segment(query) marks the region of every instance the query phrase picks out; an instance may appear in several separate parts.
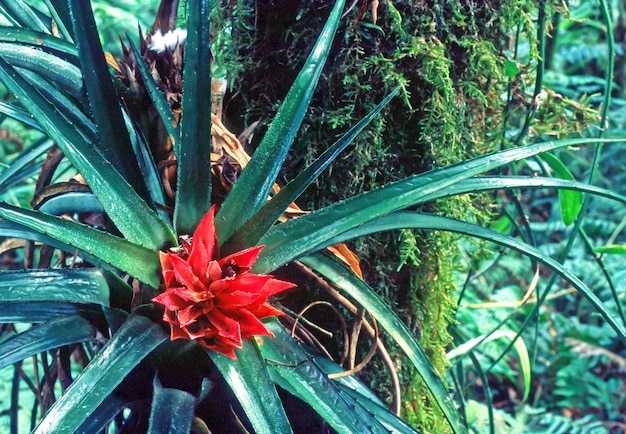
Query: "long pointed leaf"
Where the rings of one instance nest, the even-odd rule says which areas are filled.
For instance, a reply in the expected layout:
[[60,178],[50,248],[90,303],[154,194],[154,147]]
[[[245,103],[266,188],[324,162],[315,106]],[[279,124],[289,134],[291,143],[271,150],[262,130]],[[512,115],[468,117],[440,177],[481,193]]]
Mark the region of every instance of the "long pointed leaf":
[[292,430],[274,386],[271,381],[267,367],[255,343],[245,340],[242,350],[237,351],[238,360],[234,361],[216,352],[207,350],[208,354],[237,397],[254,429],[257,434],[291,433]]
[[37,73],[70,95],[79,99],[84,96],[83,91],[82,75],[79,68],[75,65],[57,56],[35,48],[18,44],[0,42],[0,57],[5,61],[16,67],[26,69]]
[[73,60],[78,61],[76,46],[64,40],[45,33],[21,27],[8,27],[0,26],[0,42],[13,42],[37,47],[45,51],[49,51],[54,50],[55,54],[63,53],[67,55],[66,60]]
[[63,346],[85,341],[95,340],[97,334],[97,330],[90,320],[79,314],[64,317],[56,318],[40,325],[31,328],[21,333],[16,335],[0,344],[0,369],[2,369],[36,354]]
[[368,285],[351,271],[335,260],[320,253],[299,259],[306,265],[310,267],[334,284],[343,292],[355,300],[377,320],[379,324],[401,348],[413,364],[432,394],[455,433],[462,433],[466,432],[465,426],[446,388],[427,357],[407,327],[391,308],[388,304],[383,301]]
[[[306,402],[338,432],[355,433],[378,432],[388,432],[380,422],[381,414],[390,410],[382,408],[378,409],[379,414],[374,415],[361,412],[359,406],[354,404],[338,387],[338,381],[329,380],[326,372],[317,365],[317,358],[313,358],[299,345],[276,319],[266,321],[267,328],[272,331],[277,338],[258,337],[262,343],[259,347],[268,364],[272,377],[277,384],[294,395]],[[409,433],[413,431],[402,421],[392,414],[397,425],[402,426],[403,430],[398,432]]]
[[300,127],[327,58],[345,5],[345,0],[337,0],[323,29],[310,55],[284,100],[269,128],[250,161],[228,195],[216,217],[216,232],[218,239],[223,243],[257,211],[263,206],[277,177],[283,161]]
[[399,86],[386,97],[366,116],[362,119],[321,155],[309,166],[288,183],[248,221],[239,229],[233,235],[225,247],[224,253],[241,250],[247,246],[252,246],[257,244],[259,240],[284,212],[302,193],[334,160],[374,118],[400,90]]
[[11,65],[0,59],[0,80],[25,104],[27,109],[38,121],[51,139],[53,139],[66,156],[81,173],[118,228],[129,240],[151,248],[159,248],[170,243],[175,244],[176,240],[168,226],[146,204],[102,155],[58,113],[56,109],[35,90],[26,81]]
[[210,155],[212,147],[211,138],[211,64],[209,20],[210,0],[197,0],[189,3],[188,24],[188,33],[185,51],[185,62],[183,74],[183,86],[180,147],[177,157],[177,186],[174,216],[174,225],[178,234],[191,234],[211,205],[211,178]]
[[[414,205],[427,198],[432,198],[435,193],[442,192],[464,180],[495,168],[544,152],[562,147],[579,145],[589,143],[589,139],[570,139],[532,145],[508,150],[480,157],[447,167],[412,176],[408,178],[362,194],[276,226],[272,227],[259,242],[266,245],[253,267],[255,272],[265,274],[306,253],[318,250],[318,246],[346,231],[387,214]],[[607,143],[620,141],[620,139],[605,139]]]
[[89,414],[97,409],[100,405],[145,357],[149,354],[160,344],[168,340],[169,336],[160,326],[149,319],[139,315],[131,315],[123,325],[74,381],[61,397],[49,410],[34,431],[34,433],[47,434],[66,432],[75,432],[86,419]]
[[626,203],[626,196],[621,195],[607,189],[580,182],[561,179],[530,176],[482,176],[467,179],[445,189],[430,194],[420,199],[416,204],[423,203],[438,199],[462,194],[507,189],[521,189],[525,188],[532,189],[548,188],[561,190],[563,189],[592,194],[614,200],[619,202]]
[[101,306],[90,304],[89,305],[67,302],[45,301],[41,302],[23,301],[14,302],[0,303],[0,322],[7,323],[19,322],[30,323],[38,323],[48,321],[60,317],[87,311],[98,311]]
[[36,13],[34,9],[22,0],[0,0],[0,4],[9,16],[22,27],[24,27],[50,34],[49,23],[44,23],[41,14]]
[[59,113],[66,118],[69,123],[73,125],[88,142],[95,142],[98,138],[95,125],[82,111],[73,100],[55,86],[49,83],[38,74],[31,71],[26,70],[21,73],[34,88],[46,98],[51,104],[57,108]]
[[558,262],[531,245],[502,233],[470,223],[440,216],[406,211],[391,214],[344,233],[329,242],[331,244],[377,232],[406,228],[449,231],[487,240],[519,252],[544,264],[572,285],[589,302],[614,330],[620,339],[626,343],[626,327],[604,305],[591,289],[575,275]]
[[59,270],[34,270],[4,271],[0,272],[0,302],[22,301],[27,302],[50,301],[99,304],[103,306],[109,306],[110,294],[106,277],[102,271],[95,270],[61,269]]
[[143,198],[148,199],[147,190],[135,158],[128,158],[133,155],[133,151],[118,99],[104,55],[91,6],[91,0],[69,0],[70,10],[70,16],[74,31],[84,83],[89,100],[91,111],[98,134],[97,145],[104,156],[140,194]]
[[0,203],[0,216],[6,219],[27,227],[88,253],[107,263],[156,288],[160,279],[158,273],[159,268],[157,252],[143,247],[105,232],[94,229],[86,225],[52,216],[39,212],[20,208]]

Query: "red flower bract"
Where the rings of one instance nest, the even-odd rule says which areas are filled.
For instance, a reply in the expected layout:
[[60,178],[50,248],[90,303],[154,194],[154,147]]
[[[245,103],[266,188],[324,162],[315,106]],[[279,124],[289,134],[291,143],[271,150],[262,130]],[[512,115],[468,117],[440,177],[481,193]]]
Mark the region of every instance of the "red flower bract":
[[281,315],[279,311],[267,303],[267,298],[296,285],[276,279],[271,276],[252,274],[249,270],[264,246],[252,247],[220,259],[214,224],[214,205],[199,224],[190,242],[185,242],[176,253],[159,253],[166,290],[152,300],[166,307],[163,319],[171,325],[171,339],[185,338],[196,341],[205,347],[236,360],[235,348],[242,348],[242,340],[257,335],[273,336],[260,320],[268,316]]

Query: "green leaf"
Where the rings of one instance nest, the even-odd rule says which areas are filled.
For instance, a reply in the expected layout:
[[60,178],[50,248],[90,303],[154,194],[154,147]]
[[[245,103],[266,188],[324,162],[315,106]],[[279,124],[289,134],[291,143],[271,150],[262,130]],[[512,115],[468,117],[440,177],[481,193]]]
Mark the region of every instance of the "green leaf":
[[[365,418],[373,417],[377,421],[385,427],[385,433],[391,432],[401,434],[408,433],[416,433],[415,429],[388,409],[375,394],[354,376],[348,376],[333,380],[336,386],[350,405],[354,408]],[[330,360],[323,357],[315,357],[315,362],[325,373],[329,374],[343,372],[344,370]]]
[[[64,251],[72,253],[76,253],[76,248],[37,231],[19,224],[12,221],[0,220],[0,236],[20,239],[38,242],[55,248]],[[92,264],[101,268],[110,270],[117,271],[114,267],[102,261],[86,252],[81,252],[81,257]]]
[[520,69],[518,63],[514,61],[506,59],[504,63],[505,69],[505,75],[506,77],[511,79],[515,78],[520,71]]
[[70,29],[66,26],[66,21],[71,29],[71,23],[69,23],[69,18],[68,5],[66,0],[43,0],[49,12],[53,22],[57,27],[58,32],[65,40],[72,42],[73,40],[73,36]]
[[[146,140],[145,136],[139,131],[135,130],[129,117],[125,116],[129,130],[131,134],[131,143],[143,178],[148,190],[149,196],[153,204],[165,204],[166,202],[161,176],[159,173],[157,165],[154,160],[150,147]],[[158,215],[168,226],[172,230],[171,218],[169,212],[159,206],[156,211]]]
[[292,430],[274,386],[270,378],[267,367],[256,345],[253,341],[244,340],[242,349],[237,352],[238,361],[233,360],[215,351],[207,350],[208,354],[230,387],[242,406],[249,420],[257,434],[291,433]]
[[211,136],[211,104],[210,37],[209,22],[210,0],[197,0],[189,3],[188,22],[188,33],[185,50],[185,62],[183,74],[183,86],[180,147],[177,157],[177,187],[174,214],[174,225],[178,234],[191,234],[211,206],[211,169],[210,154],[212,149]]
[[48,321],[60,317],[87,311],[92,311],[96,312],[100,310],[101,306],[92,304],[88,305],[68,302],[46,301],[37,302],[25,301],[17,301],[13,302],[0,303],[0,321],[4,323],[22,322],[27,323],[38,323]]
[[37,302],[41,301],[74,303],[81,304],[95,304],[106,307],[129,309],[133,294],[132,288],[124,281],[116,275],[96,268],[87,269],[59,269],[4,271],[0,272],[0,302]]
[[290,89],[269,128],[247,166],[243,171],[224,202],[216,217],[216,232],[218,240],[223,243],[256,212],[263,206],[277,177],[283,161],[300,127],[327,58],[345,5],[345,0],[337,0],[328,20],[301,71]]
[[143,316],[132,314],[117,332],[96,355],[89,364],[48,411],[33,432],[41,434],[48,433],[75,432],[93,411],[101,404],[144,358],[163,342],[167,341],[169,337],[162,327]]
[[407,327],[386,302],[381,299],[368,285],[350,270],[332,258],[322,254],[319,253],[299,259],[301,262],[310,267],[349,296],[355,300],[377,320],[379,324],[399,346],[403,350],[422,378],[455,433],[463,433],[467,431],[455,405],[441,379],[437,374],[429,360]]
[[620,202],[626,203],[626,196],[618,194],[610,190],[579,182],[560,179],[531,176],[482,176],[467,179],[440,191],[435,192],[422,198],[418,203],[422,203],[432,201],[438,199],[462,194],[496,190],[525,188],[532,189],[550,188],[572,190],[578,192],[591,194],[603,197]]
[[344,233],[328,242],[330,244],[341,242],[357,237],[379,232],[407,228],[429,230],[440,230],[453,232],[487,240],[514,250],[547,266],[572,285],[596,310],[608,323],[622,341],[626,342],[626,328],[607,308],[591,289],[575,275],[558,262],[531,245],[511,237],[478,225],[445,217],[406,211],[402,211],[385,216]]
[[86,225],[72,221],[52,216],[36,211],[15,207],[11,205],[0,203],[0,217],[4,218],[39,232],[92,255],[105,262],[156,288],[159,284],[159,264],[157,252],[143,247],[105,232],[94,229]]
[[593,249],[594,253],[601,254],[626,254],[626,245],[608,245],[601,247],[597,247]]
[[181,433],[189,433],[191,429],[192,421],[194,414],[196,400],[195,396],[188,392],[182,390],[171,388],[164,388],[159,385],[156,389],[152,403],[150,416],[148,434]]
[[168,226],[146,204],[131,187],[100,153],[62,116],[57,112],[56,108],[38,93],[11,65],[0,59],[0,79],[23,103],[65,155],[81,173],[117,227],[128,240],[156,250],[168,244],[175,244],[176,240]]
[[22,27],[8,27],[0,26],[0,42],[9,42],[22,44],[32,46],[48,52],[54,52],[57,56],[61,53],[67,55],[64,60],[78,62],[77,51],[76,46],[64,40],[46,33],[41,32]]
[[239,229],[235,232],[229,241],[224,247],[224,252],[238,251],[257,244],[259,240],[284,212],[302,193],[334,160],[354,139],[380,112],[399,91],[401,87],[397,87],[366,116],[362,119],[321,155],[314,162],[287,184],[249,220]]
[[[563,223],[567,226],[569,226],[574,223],[582,207],[583,197],[581,191],[571,190],[559,190],[559,199]],[[538,156],[542,160],[551,168],[558,178],[568,180],[575,180],[575,179],[567,167],[557,157],[550,153],[544,153]]]
[[[394,421],[397,432],[411,433],[412,429],[386,409],[378,405],[376,414],[369,413],[361,404],[353,402],[349,395],[340,389],[343,380],[331,380],[327,377],[328,372],[322,370],[318,364],[321,357],[311,357],[280,323],[273,318],[264,322],[269,330],[275,334],[276,338],[258,337],[260,350],[267,363],[273,379],[281,387],[307,403],[338,432],[354,433],[377,432],[390,432],[381,424],[382,419]],[[359,395],[362,402],[369,401],[365,396]]]
[[57,270],[49,269],[47,270],[34,270],[4,271],[0,272],[0,303],[15,301],[33,302],[42,301],[48,301],[82,303],[88,304],[93,303],[108,307],[110,300],[109,283],[103,271],[96,270],[61,269]]
[[45,137],[44,137],[27,148],[11,161],[9,166],[0,172],[0,194],[4,193],[8,187],[9,182],[28,166],[33,164],[37,159],[50,149],[52,145],[52,141]]
[[120,106],[118,97],[111,78],[99,37],[90,1],[80,0],[69,0],[69,11],[77,46],[84,84],[89,100],[89,104],[98,135],[95,143],[103,155],[144,199],[148,198],[147,189],[136,160],[133,156],[133,151]]
[[44,23],[42,15],[37,13],[36,10],[27,4],[22,0],[0,0],[0,6],[6,15],[10,16],[21,27],[29,28],[41,32],[50,33],[49,27],[49,23]]
[[48,100],[52,105],[56,107],[59,113],[66,118],[69,123],[73,125],[76,130],[80,132],[85,139],[90,142],[97,142],[97,134],[95,125],[80,109],[73,100],[55,86],[49,83],[38,74],[31,71],[26,70],[21,73],[32,86]]
[[117,415],[133,403],[115,393],[114,393],[107,396],[104,400],[85,420],[77,430],[76,432],[86,434],[103,432],[107,424]]
[[80,100],[84,97],[82,75],[79,68],[75,65],[57,56],[38,49],[34,47],[25,46],[21,44],[7,43],[0,43],[0,57],[6,62],[18,68],[22,68],[37,73],[71,96]]
[[92,212],[103,213],[104,209],[93,193],[83,192],[66,192],[45,200],[38,208],[40,212],[59,216],[65,214],[73,215],[73,213],[94,213]]
[[[437,195],[445,196],[447,191],[460,182],[474,176],[509,163],[561,147],[578,145],[589,143],[589,139],[568,139],[511,149],[483,156],[447,167],[412,176],[326,207],[303,216],[272,227],[258,243],[267,245],[252,268],[255,273],[266,274],[287,263],[305,254],[319,250],[321,244],[327,245],[326,241],[346,231],[387,214],[431,199]],[[621,139],[594,139],[606,143],[619,141]]]
[[66,40],[67,39],[71,41],[74,37],[73,32],[73,27],[71,21],[69,9],[69,4],[67,0],[44,0],[49,9],[53,9],[54,13],[51,13],[60,28],[66,36]]
[[69,316],[56,318],[18,334],[0,344],[0,369],[4,368],[34,355],[66,345],[95,340],[97,335],[97,331],[91,320],[84,315],[76,314]]
[[0,114],[3,114],[24,124],[28,127],[34,129],[38,131],[43,131],[41,127],[37,122],[33,120],[30,114],[24,110],[13,105],[5,103],[0,100]]

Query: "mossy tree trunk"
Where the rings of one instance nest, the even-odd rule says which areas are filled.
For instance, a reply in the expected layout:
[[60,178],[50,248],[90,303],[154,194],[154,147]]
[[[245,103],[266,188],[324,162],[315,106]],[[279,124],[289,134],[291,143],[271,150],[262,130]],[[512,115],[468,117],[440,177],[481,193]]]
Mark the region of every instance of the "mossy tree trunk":
[[[505,53],[513,25],[523,32],[532,32],[531,10],[535,7],[534,2],[450,0],[425,1],[395,0],[372,2],[360,0],[344,19],[304,126],[285,167],[285,178],[290,178],[368,112],[397,85],[404,90],[358,139],[354,147],[301,198],[300,206],[312,209],[412,174],[447,165],[496,149],[502,145],[504,108],[501,96],[510,84],[505,71]],[[230,35],[221,60],[229,72],[231,92],[225,100],[226,120],[238,134],[255,121],[260,121],[249,145],[252,150],[302,65],[326,18],[333,2],[309,0],[223,0],[217,23],[228,26]],[[384,295],[419,337],[422,345],[438,371],[443,375],[447,366],[445,352],[452,340],[447,330],[454,317],[456,305],[453,275],[457,250],[455,237],[448,234],[403,231],[356,243],[352,247],[360,257],[366,280]],[[446,432],[447,426],[429,401],[427,391],[412,372],[401,371],[401,378],[404,383],[403,416],[424,432]],[[490,202],[486,197],[465,197],[431,203],[426,211],[462,218],[486,219]]]

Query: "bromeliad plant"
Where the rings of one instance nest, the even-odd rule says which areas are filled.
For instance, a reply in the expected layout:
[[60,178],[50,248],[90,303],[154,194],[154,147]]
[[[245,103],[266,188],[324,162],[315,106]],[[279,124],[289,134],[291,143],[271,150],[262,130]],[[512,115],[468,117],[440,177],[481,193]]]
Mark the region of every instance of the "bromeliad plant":
[[[414,176],[306,214],[292,204],[399,90],[395,91],[300,174],[280,189],[274,186],[283,161],[297,133],[325,63],[346,2],[337,0],[315,46],[253,156],[248,157],[211,111],[210,1],[188,2],[187,33],[173,32],[178,1],[163,1],[153,30],[137,47],[129,40],[119,61],[103,53],[89,2],[78,0],[49,0],[46,14],[23,1],[0,1],[8,26],[0,28],[0,80],[16,100],[0,105],[1,112],[46,135],[16,158],[0,174],[0,193],[40,172],[30,208],[0,202],[0,234],[15,248],[15,240],[27,240],[22,254],[27,269],[0,273],[0,321],[5,323],[0,351],[0,368],[15,367],[15,382],[10,412],[16,425],[23,361],[38,354],[47,369],[33,409],[34,432],[100,432],[113,424],[118,432],[233,432],[246,429],[264,434],[302,430],[293,401],[302,401],[336,432],[413,432],[411,428],[360,383],[343,376],[345,370],[295,338],[275,316],[281,313],[270,298],[294,286],[269,274],[297,260],[372,315],[420,373],[454,433],[467,431],[462,412],[411,333],[395,313],[355,272],[354,261],[324,249],[344,241],[381,231],[409,228],[451,231],[493,241],[543,263],[574,286],[593,305],[620,338],[626,342],[624,318],[617,319],[575,275],[531,245],[475,224],[408,210],[426,202],[453,195],[496,189],[553,187],[601,195],[626,203],[626,198],[576,181],[536,177],[477,177],[490,170],[563,147],[589,143],[588,139],[564,140],[511,149]],[[72,181],[64,177],[63,163],[79,172]]]

